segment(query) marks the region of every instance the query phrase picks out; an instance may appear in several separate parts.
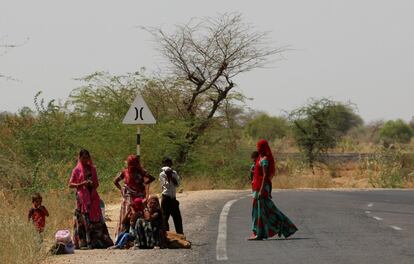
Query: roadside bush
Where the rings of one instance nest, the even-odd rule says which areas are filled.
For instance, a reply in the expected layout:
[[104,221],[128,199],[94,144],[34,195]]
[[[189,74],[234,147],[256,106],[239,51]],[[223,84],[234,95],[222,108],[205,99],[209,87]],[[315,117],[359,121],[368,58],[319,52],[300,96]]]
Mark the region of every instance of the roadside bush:
[[411,139],[414,135],[414,133],[410,126],[400,119],[394,121],[393,120],[389,121],[387,121],[382,127],[379,132],[379,136],[380,138],[383,142],[386,147],[393,143],[400,143],[405,144],[409,143]]
[[373,160],[366,160],[365,164],[363,169],[367,170],[369,176],[369,180],[370,184],[374,187],[387,188],[399,188],[404,186],[409,178],[409,172],[404,168],[402,160],[403,155],[402,151],[398,149],[394,149],[380,148],[375,154]]

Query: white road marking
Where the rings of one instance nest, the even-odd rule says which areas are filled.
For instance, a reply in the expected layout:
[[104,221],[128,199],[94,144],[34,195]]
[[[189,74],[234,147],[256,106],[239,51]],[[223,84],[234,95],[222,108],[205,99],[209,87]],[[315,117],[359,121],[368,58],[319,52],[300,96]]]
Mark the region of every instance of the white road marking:
[[224,206],[221,212],[219,222],[218,233],[216,245],[216,259],[219,261],[223,261],[228,260],[226,245],[227,235],[227,218],[229,213],[230,207],[237,201],[241,199],[236,199],[234,200],[228,201]]
[[375,216],[373,216],[373,218],[379,221],[382,221],[383,219],[379,217]]
[[370,214],[372,212],[370,211],[365,211],[366,214]]
[[370,203],[366,206],[370,207],[373,207],[373,203]]
[[403,230],[403,229],[397,226],[390,225],[391,228],[398,231]]

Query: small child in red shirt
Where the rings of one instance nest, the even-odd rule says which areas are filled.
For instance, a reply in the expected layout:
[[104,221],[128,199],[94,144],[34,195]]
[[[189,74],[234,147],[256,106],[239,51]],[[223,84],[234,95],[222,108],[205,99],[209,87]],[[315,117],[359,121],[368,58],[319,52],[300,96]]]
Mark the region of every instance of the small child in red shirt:
[[28,221],[32,221],[34,224],[39,233],[42,233],[44,230],[46,217],[50,216],[47,210],[42,204],[42,197],[39,193],[35,193],[32,197],[32,207],[29,211],[28,217]]

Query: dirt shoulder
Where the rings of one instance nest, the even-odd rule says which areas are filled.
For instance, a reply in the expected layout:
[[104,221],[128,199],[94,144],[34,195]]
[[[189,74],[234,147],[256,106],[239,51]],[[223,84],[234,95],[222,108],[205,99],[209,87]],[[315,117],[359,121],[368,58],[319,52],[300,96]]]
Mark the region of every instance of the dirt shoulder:
[[[89,250],[77,250],[75,254],[69,255],[52,256],[47,259],[45,264],[77,263],[144,263],[200,263],[201,256],[200,255],[205,248],[206,242],[204,233],[210,217],[217,215],[217,208],[213,207],[215,201],[225,199],[230,199],[246,191],[218,190],[208,190],[206,191],[194,191],[178,194],[178,199],[180,203],[181,212],[183,217],[184,231],[187,238],[192,244],[192,249],[176,249],[132,250],[105,250],[101,249]],[[107,224],[112,237],[115,231],[119,214],[120,203],[107,205],[106,210]],[[172,219],[170,219],[170,225],[173,229]]]

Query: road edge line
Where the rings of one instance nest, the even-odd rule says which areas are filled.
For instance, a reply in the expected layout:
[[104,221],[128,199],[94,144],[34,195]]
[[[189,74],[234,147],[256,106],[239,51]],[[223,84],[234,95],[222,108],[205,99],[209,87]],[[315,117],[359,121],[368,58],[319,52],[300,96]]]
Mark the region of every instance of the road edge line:
[[219,222],[217,239],[216,246],[216,257],[217,261],[223,261],[228,260],[226,244],[227,242],[227,220],[230,209],[233,204],[238,201],[242,199],[243,198],[238,198],[240,199],[236,199],[228,201],[224,206],[220,214]]

